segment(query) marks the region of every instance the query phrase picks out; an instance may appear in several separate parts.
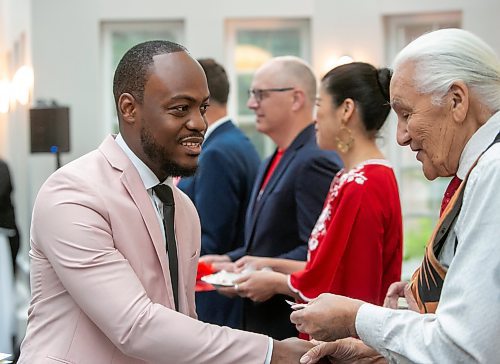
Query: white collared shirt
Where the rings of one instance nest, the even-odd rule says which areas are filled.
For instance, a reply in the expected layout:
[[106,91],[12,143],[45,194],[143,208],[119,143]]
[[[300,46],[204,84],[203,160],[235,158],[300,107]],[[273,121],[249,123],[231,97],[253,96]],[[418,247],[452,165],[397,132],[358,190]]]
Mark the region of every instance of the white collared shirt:
[[[481,158],[470,174],[465,188],[462,209],[450,231],[439,259],[441,263],[449,267],[444,283],[438,308],[435,314],[421,314],[406,310],[393,310],[364,303],[359,310],[356,319],[356,327],[359,337],[386,357],[392,363],[489,363],[498,362],[500,355],[500,346],[497,342],[500,329],[500,258],[500,144],[496,143]],[[500,112],[496,112],[471,138],[462,152],[457,175],[463,179],[475,161],[493,140],[500,130]],[[455,238],[459,240],[455,253]]]

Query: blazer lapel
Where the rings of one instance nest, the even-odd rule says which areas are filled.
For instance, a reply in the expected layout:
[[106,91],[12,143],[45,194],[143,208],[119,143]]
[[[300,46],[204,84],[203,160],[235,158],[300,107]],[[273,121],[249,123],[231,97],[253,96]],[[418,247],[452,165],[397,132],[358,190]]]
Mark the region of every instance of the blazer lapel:
[[161,231],[161,227],[158,222],[158,218],[153,206],[150,198],[135,167],[131,166],[131,170],[124,170],[121,179],[124,186],[127,190],[134,201],[143,218],[143,220],[153,243],[165,277],[169,277],[169,273],[165,259],[160,258],[165,255],[165,246],[163,240],[163,235]]
[[261,196],[259,196],[260,188],[267,171],[276,153],[276,150],[271,158],[268,159],[265,167],[260,172],[257,178],[249,205],[247,216],[247,226],[249,226],[248,233],[246,230],[245,233],[246,246],[247,252],[250,248],[250,244],[260,212],[265,204],[268,195],[275,189],[278,182],[287,169],[288,166],[295,157],[298,151],[307,141],[311,136],[314,131],[314,126],[312,124],[307,127],[297,136],[289,147],[285,152],[281,160],[275,170]]
[[296,149],[288,149],[283,155],[283,156],[270,178],[261,196],[257,198],[255,204],[254,219],[254,223],[263,207],[269,194],[274,190],[278,182],[290,163],[294,158],[296,154]]
[[273,158],[271,156],[267,161],[263,162],[263,166],[260,169],[256,178],[251,196],[249,202],[246,215],[245,240],[245,245],[248,245],[251,236],[255,227],[256,218],[257,214],[257,210],[260,210],[259,207],[260,204],[258,203],[262,196],[259,196],[260,191],[260,187],[263,181],[265,175]]
[[[138,172],[130,160],[116,143],[111,136],[103,142],[99,148],[114,168],[122,172],[120,179],[125,188],[128,192],[138,209],[141,215],[155,249],[159,261],[161,266],[166,285],[170,291],[170,274],[165,257],[166,252],[163,240],[163,234],[155,211],[150,198],[145,188],[142,180]],[[170,303],[174,308],[174,303],[169,294]]]

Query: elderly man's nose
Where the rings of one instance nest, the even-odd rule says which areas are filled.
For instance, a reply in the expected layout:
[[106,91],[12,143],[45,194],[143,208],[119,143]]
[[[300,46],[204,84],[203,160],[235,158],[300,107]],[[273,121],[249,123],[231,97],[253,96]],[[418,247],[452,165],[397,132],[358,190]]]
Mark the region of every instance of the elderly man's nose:
[[408,134],[407,124],[406,122],[398,121],[397,127],[397,131],[396,135],[397,143],[402,146],[408,145],[411,139],[409,133]]

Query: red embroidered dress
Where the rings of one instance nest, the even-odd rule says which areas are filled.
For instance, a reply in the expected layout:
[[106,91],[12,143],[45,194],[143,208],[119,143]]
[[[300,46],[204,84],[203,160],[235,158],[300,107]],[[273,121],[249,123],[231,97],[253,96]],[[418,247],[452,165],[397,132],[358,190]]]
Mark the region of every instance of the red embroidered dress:
[[306,301],[314,298],[323,293],[335,293],[381,305],[390,284],[400,280],[402,260],[402,216],[397,183],[392,169],[386,160],[369,160],[348,171],[340,170],[332,182],[323,210],[311,234],[308,244],[308,259],[305,269],[291,274],[288,282],[291,289],[296,292]]

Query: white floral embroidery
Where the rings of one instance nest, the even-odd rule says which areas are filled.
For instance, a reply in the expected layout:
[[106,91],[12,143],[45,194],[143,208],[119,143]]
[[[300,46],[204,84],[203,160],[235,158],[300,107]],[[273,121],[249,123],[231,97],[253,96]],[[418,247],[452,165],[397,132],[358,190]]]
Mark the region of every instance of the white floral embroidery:
[[337,197],[340,189],[347,183],[354,182],[361,185],[367,180],[367,178],[362,170],[365,165],[360,165],[347,172],[341,171],[336,175],[328,194],[328,200],[311,233],[308,243],[309,250],[307,258],[309,262],[311,252],[317,249],[319,245],[319,241],[321,241],[326,233],[326,227],[331,218],[331,207],[335,198]]
[[332,196],[333,198],[337,197],[339,189],[343,187],[344,183],[345,184],[353,181],[359,184],[363,184],[368,178],[364,175],[364,171],[359,171],[363,168],[363,164],[359,166],[354,168],[347,172],[343,173],[339,176],[339,181],[336,183],[332,192]]
[[317,247],[319,243],[317,239],[317,238],[311,236],[308,243],[308,247],[310,251],[314,251]]
[[310,251],[314,251],[318,246],[319,242],[317,237],[324,235],[326,231],[326,221],[330,220],[331,212],[331,208],[330,203],[327,203],[317,221],[311,233],[311,236],[308,243],[308,247]]

